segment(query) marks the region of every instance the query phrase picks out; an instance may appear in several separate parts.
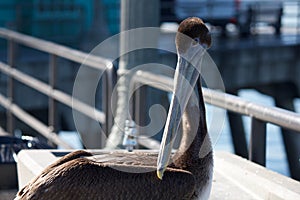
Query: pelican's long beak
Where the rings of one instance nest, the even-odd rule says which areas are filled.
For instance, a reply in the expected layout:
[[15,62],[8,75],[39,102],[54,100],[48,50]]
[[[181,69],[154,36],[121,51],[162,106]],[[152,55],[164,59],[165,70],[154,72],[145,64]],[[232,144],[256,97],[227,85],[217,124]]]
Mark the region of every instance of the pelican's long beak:
[[174,85],[173,94],[167,118],[166,124],[164,130],[157,163],[157,175],[159,179],[162,179],[165,170],[169,163],[170,158],[174,139],[180,124],[183,112],[191,95],[194,90],[195,85],[199,77],[202,58],[204,54],[205,50],[201,45],[197,45],[191,47],[184,53],[179,54],[174,79]]

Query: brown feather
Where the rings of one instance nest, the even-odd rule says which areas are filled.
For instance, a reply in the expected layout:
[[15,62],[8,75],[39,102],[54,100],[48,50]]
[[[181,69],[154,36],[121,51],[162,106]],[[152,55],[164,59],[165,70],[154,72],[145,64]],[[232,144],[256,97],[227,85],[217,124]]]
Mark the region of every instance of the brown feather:
[[[157,179],[155,163],[151,166],[145,166],[130,164],[129,165],[123,164],[103,163],[86,158],[79,158],[83,155],[92,155],[84,151],[76,151],[63,157],[47,168],[37,177],[23,188],[18,194],[19,199],[37,200],[44,199],[50,200],[83,199],[105,199],[109,200],[122,199],[185,199],[190,199],[193,194],[195,185],[194,176],[189,172],[182,170],[169,168],[167,169],[163,180]],[[140,153],[140,159],[148,159],[149,154]],[[110,154],[118,157],[122,156],[122,153]],[[126,172],[129,168],[136,173]],[[125,156],[131,160],[125,152],[123,156]],[[148,171],[145,173],[137,173],[140,171]],[[172,192],[170,194],[170,188]],[[73,160],[69,158],[74,158]]]

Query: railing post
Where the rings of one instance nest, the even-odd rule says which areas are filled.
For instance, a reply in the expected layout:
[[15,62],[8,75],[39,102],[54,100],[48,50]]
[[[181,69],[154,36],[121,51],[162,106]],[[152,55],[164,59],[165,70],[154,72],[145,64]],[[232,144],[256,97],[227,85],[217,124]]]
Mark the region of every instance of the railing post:
[[[52,98],[50,94],[48,105],[49,105],[48,110],[48,124],[50,128],[51,128],[53,132],[56,132],[57,126],[56,113],[57,115],[57,105],[55,99]],[[56,85],[56,81],[57,61],[57,56],[52,54],[50,54],[49,57],[49,84],[52,90],[53,89],[54,89]]]
[[[154,58],[144,49],[139,49],[139,51],[132,51],[128,53],[124,54],[120,57],[118,73],[118,83],[117,85],[118,99],[115,118],[114,120],[115,122],[112,128],[112,130],[108,139],[106,147],[112,149],[119,147],[122,147],[123,134],[124,134],[125,121],[128,117],[128,102],[130,98],[127,92],[129,86],[131,74],[127,74],[126,72],[131,69],[142,64],[147,63],[146,59]],[[159,25],[159,1],[157,0],[148,1],[144,0],[122,0],[121,3],[121,31],[125,31],[136,28],[147,27],[151,26],[151,27]],[[122,34],[120,38],[120,52],[126,52],[131,49],[136,47],[136,45],[140,46],[143,45],[145,40],[149,40],[146,35],[137,33],[135,34]],[[153,39],[157,36],[153,34],[153,38]]]
[[[147,103],[146,94],[146,86],[139,83],[136,83],[136,85],[134,94],[134,104],[132,112],[135,121],[138,126],[139,127],[144,127],[146,124],[146,118],[147,114],[146,107]],[[138,132],[139,134],[141,133],[145,134],[144,133],[145,130],[140,130],[139,128]]]
[[105,113],[105,126],[104,130],[107,137],[109,135],[114,122],[113,112],[115,112],[111,109],[113,109],[112,105],[116,105],[116,102],[117,100],[113,98],[113,94],[114,88],[117,82],[117,77],[116,70],[113,65],[111,67],[107,67],[107,68],[105,71],[105,75],[102,82],[102,106]]
[[258,119],[252,117],[251,122],[251,134],[250,139],[249,156],[249,160],[250,160],[263,166],[267,165],[266,164],[266,123]]
[[[14,67],[15,63],[15,44],[13,40],[8,40],[8,54],[7,60],[8,64],[11,68],[12,69]],[[11,134],[12,135],[14,135],[14,130],[15,120],[13,115],[10,109],[7,109],[7,132]],[[8,76],[7,83],[7,96],[10,102],[13,103],[14,99],[14,81],[12,77],[10,76]]]

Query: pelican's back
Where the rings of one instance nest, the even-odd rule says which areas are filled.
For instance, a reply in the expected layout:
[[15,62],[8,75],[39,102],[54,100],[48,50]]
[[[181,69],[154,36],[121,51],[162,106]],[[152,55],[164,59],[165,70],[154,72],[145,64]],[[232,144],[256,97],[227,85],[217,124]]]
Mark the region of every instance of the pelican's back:
[[[35,200],[45,199],[49,200],[53,199],[57,200],[62,199],[104,199],[108,200],[123,199],[191,199],[194,192],[195,184],[194,176],[189,172],[182,170],[168,168],[164,176],[163,180],[157,179],[155,166],[143,166],[127,165],[108,163],[95,162],[89,159],[80,157],[88,155],[86,151],[72,153],[62,158],[47,168],[36,178],[22,189],[18,194],[17,199],[26,199]],[[129,170],[137,172],[140,171],[149,171],[145,173],[135,173],[125,172]]]

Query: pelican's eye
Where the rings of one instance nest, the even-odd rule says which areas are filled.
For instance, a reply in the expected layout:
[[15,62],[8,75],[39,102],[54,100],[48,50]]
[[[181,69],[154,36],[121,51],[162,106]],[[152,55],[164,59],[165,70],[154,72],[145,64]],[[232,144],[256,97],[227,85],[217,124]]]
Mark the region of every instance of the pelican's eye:
[[193,45],[197,45],[200,44],[200,39],[201,38],[197,37],[193,39]]

